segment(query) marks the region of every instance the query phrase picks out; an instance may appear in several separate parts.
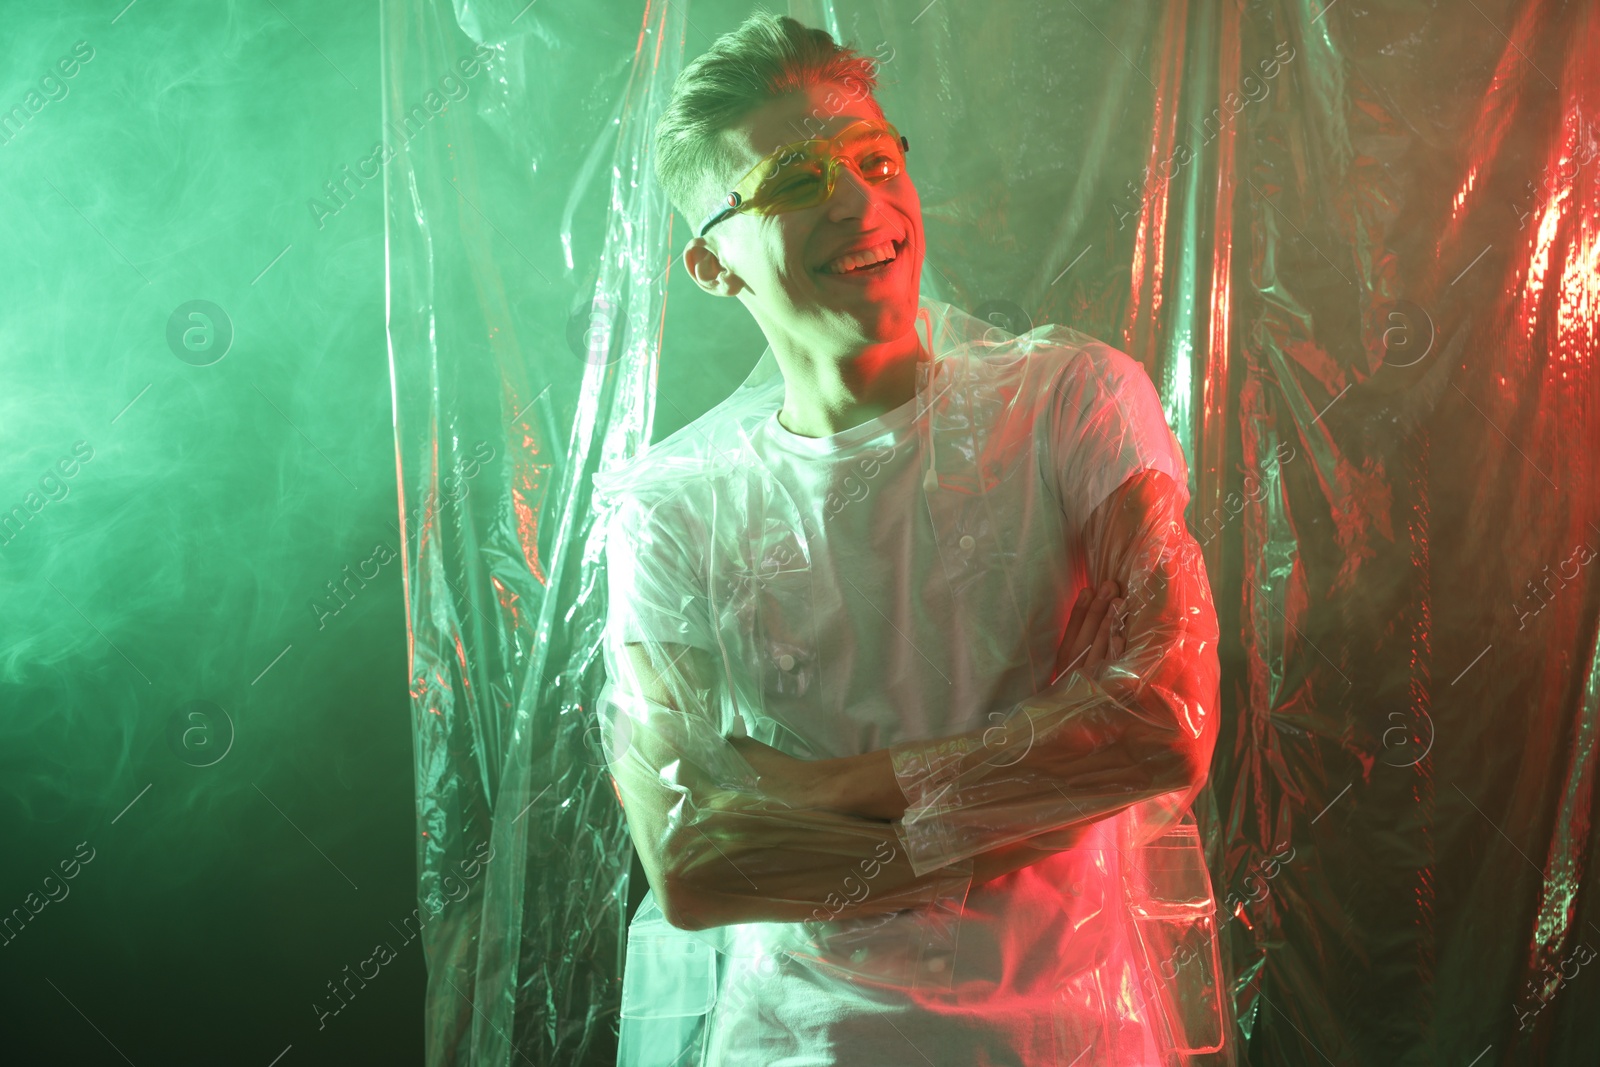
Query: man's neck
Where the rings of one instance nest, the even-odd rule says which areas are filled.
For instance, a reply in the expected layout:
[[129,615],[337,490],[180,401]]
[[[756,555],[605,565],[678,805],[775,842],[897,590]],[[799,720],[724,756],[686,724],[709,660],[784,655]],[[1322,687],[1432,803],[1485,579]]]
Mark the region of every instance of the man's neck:
[[792,358],[785,370],[786,391],[784,404],[778,415],[779,424],[798,436],[818,438],[834,435],[898,408],[915,397],[919,367],[930,357],[913,331],[904,343],[879,345],[845,361]]

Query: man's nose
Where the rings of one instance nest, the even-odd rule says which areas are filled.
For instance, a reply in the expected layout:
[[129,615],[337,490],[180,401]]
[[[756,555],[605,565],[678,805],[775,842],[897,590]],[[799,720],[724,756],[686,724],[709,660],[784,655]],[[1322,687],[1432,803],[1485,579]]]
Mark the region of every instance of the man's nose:
[[877,198],[883,194],[879,187],[863,179],[852,163],[846,160],[841,160],[836,174],[835,185],[829,204],[829,214],[832,219],[839,220],[855,216],[863,216],[875,209]]

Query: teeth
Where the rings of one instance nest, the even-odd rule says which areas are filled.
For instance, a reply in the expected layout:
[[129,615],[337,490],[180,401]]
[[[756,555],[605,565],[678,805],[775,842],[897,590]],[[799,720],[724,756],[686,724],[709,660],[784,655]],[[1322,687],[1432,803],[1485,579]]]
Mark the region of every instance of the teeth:
[[829,273],[843,273],[855,268],[894,257],[894,246],[891,241],[872,249],[846,255],[826,265],[822,270]]

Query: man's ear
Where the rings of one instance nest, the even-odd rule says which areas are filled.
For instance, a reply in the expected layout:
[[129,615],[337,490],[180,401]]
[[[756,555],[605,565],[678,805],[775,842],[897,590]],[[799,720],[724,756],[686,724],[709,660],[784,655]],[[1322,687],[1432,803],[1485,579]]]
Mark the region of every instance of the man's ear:
[[687,245],[684,252],[684,262],[696,284],[711,295],[728,296],[736,294],[743,286],[742,281],[723,263],[714,247],[704,237],[695,237]]

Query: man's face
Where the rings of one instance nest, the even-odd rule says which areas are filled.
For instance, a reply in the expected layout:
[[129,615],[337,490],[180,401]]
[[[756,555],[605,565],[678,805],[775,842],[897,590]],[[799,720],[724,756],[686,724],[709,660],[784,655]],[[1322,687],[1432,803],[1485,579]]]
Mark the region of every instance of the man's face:
[[[764,216],[742,211],[715,225],[704,238],[693,238],[685,252],[685,263],[698,284],[712,294],[736,296],[748,307],[775,349],[844,358],[868,346],[902,338],[913,330],[918,309],[923,242],[920,199],[908,173],[877,183],[865,181],[847,162],[840,165],[832,197],[815,206]],[[728,188],[771,152],[810,137],[829,137],[860,120],[883,118],[872,100],[851,87],[836,84],[811,87],[763,105],[729,135],[744,157]],[[870,272],[843,275],[823,270],[845,250],[894,242],[895,262]],[[698,228],[703,216],[689,221]]]

